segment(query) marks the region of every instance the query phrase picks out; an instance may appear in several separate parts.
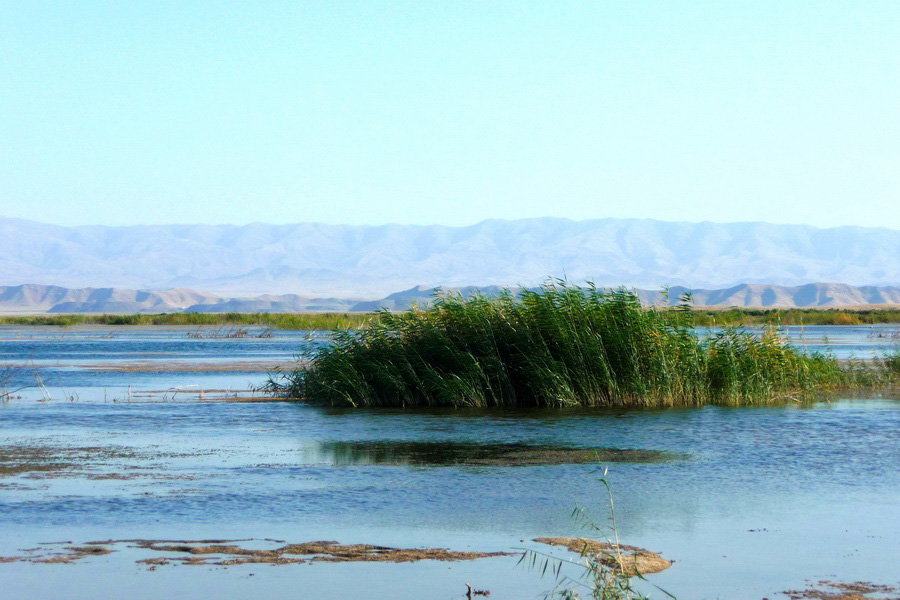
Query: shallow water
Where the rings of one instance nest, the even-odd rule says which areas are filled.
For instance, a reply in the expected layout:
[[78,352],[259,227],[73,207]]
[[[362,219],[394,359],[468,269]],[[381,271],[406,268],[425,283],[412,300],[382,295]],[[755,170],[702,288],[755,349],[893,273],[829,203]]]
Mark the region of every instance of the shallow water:
[[145,393],[144,399],[153,398],[169,401],[179,392],[184,400],[212,390],[228,390],[241,393],[264,383],[267,373],[279,365],[288,365],[304,352],[314,350],[329,342],[331,336],[326,332],[274,331],[259,327],[190,327],[168,328],[90,327],[65,328],[51,327],[0,327],[0,387],[12,390],[24,388],[20,394],[27,398],[39,398],[66,399],[74,395],[80,401],[129,401],[136,394]]
[[[513,446],[659,451],[654,453],[607,455],[621,541],[659,551],[676,565],[647,579],[681,598],[759,599],[821,579],[861,580],[897,584],[900,530],[900,398],[849,398],[801,406],[656,410],[437,411],[337,410],[282,403],[251,404],[197,401],[197,394],[139,399],[138,391],[195,385],[214,390],[236,379],[257,386],[265,373],[192,372],[112,373],[92,370],[96,365],[148,358],[162,346],[180,344],[181,360],[242,360],[252,350],[255,360],[286,361],[304,344],[323,342],[297,334],[255,339],[192,340],[180,332],[149,331],[102,339],[46,339],[54,345],[6,346],[16,339],[0,340],[1,364],[27,360],[77,362],[82,366],[43,369],[51,402],[38,389],[0,406],[0,443],[8,454],[13,448],[41,449],[72,466],[0,476],[0,557],[46,542],[133,539],[269,538],[294,542],[318,540],[487,551],[548,548],[529,542],[534,537],[585,534],[570,515],[577,504],[585,507],[599,525],[607,524],[608,509],[596,464],[475,465],[470,458]],[[133,561],[147,554],[126,548],[74,564],[0,563],[0,583],[7,598],[67,597],[72,599],[123,596],[134,598],[217,597],[227,600],[259,595],[330,598],[462,598],[466,583],[493,590],[491,598],[537,598],[554,584],[505,557],[463,563],[262,565],[231,567],[161,567],[153,572]],[[108,342],[115,352],[89,345],[90,358],[78,357],[79,342]],[[77,402],[61,401],[63,387],[78,394]],[[49,348],[70,353],[57,360]],[[131,385],[131,402],[122,392]]]
[[[900,325],[881,325],[833,326],[786,326],[778,329],[787,341],[805,352],[818,352],[832,355],[839,359],[848,359],[852,358],[866,360],[883,356],[885,352],[897,350],[900,346]],[[747,331],[761,331],[760,327],[748,327]]]
[[[312,352],[330,342],[330,334],[322,332],[268,330],[260,327],[215,327],[145,328],[85,326],[72,328],[0,326],[0,386],[16,389],[42,382],[51,397],[64,398],[76,392],[80,400],[91,401],[103,398],[94,392],[82,394],[81,389],[107,390],[106,399],[127,399],[127,390],[140,391],[181,390],[194,393],[204,390],[225,389],[245,391],[264,382],[267,372],[279,365],[288,365],[303,353]],[[803,351],[829,353],[841,359],[854,358],[865,360],[876,358],[900,347],[900,327],[893,325],[834,327],[785,327],[780,330],[787,340]],[[716,329],[701,329],[702,336]]]

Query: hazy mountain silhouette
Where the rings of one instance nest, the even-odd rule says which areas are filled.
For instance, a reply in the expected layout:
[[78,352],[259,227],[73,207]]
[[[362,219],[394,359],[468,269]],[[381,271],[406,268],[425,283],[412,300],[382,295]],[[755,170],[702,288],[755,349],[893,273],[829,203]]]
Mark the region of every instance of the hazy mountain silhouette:
[[537,285],[550,275],[578,282],[589,279],[600,285],[655,289],[664,284],[713,289],[756,283],[793,286],[820,281],[886,286],[900,284],[900,231],[881,228],[844,227],[821,229],[808,226],[755,223],[693,223],[607,219],[580,221],[543,218],[510,221],[491,220],[467,227],[393,225],[355,226],[302,223],[287,225],[251,225],[91,226],[65,227],[15,219],[0,219],[0,284],[15,285],[27,282],[76,288],[99,285],[137,289],[198,288],[221,294],[295,293],[303,295],[378,297],[417,285],[440,286]]
[[[235,298],[229,298],[189,289],[176,289],[160,291],[113,288],[90,288],[72,289],[34,284],[0,287],[0,314],[52,313],[76,313],[263,312],[345,311],[407,310],[414,304],[427,305],[434,300],[436,289],[425,286],[419,286],[391,294],[379,300],[365,300],[331,297],[325,298],[305,297],[293,294]],[[668,300],[674,304],[685,291],[693,293],[693,303],[698,306],[786,307],[825,307],[900,304],[900,286],[870,286],[856,287],[843,284],[810,284],[792,287],[752,284],[743,284],[732,288],[715,290],[699,289],[692,290],[676,286],[669,289]],[[504,289],[496,286],[481,287],[467,286],[459,288],[444,288],[444,292],[459,293],[466,297],[478,293],[489,296],[499,295]],[[660,305],[666,302],[661,291],[635,289],[644,305]]]

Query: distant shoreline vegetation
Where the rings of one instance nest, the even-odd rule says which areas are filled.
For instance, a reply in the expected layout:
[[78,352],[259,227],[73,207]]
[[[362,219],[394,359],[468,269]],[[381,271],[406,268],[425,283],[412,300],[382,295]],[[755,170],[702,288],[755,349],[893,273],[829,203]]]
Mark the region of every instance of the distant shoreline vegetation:
[[[88,314],[0,315],[0,325],[69,327],[83,325],[142,326],[263,326],[286,330],[313,330],[356,329],[364,327],[383,313],[341,312],[316,313],[308,312],[276,313],[192,313],[130,314]],[[843,308],[709,308],[691,308],[693,325],[700,326],[774,325],[778,326],[821,325],[867,325],[900,324],[900,308],[847,309]],[[655,308],[659,311],[676,309]]]
[[730,326],[708,337],[700,337],[695,327],[698,315],[686,302],[673,308],[644,308],[635,294],[625,289],[610,291],[555,281],[533,291],[507,292],[497,297],[439,295],[431,306],[402,313],[381,312],[364,330],[335,332],[334,344],[306,357],[309,361],[292,371],[275,374],[264,388],[270,393],[315,404],[342,406],[406,407],[427,406],[478,407],[659,406],[757,403],[806,396],[818,391],[895,386],[897,379],[896,356],[869,363],[842,363],[824,354],[805,355],[785,343],[773,327],[758,336]]
[[872,309],[830,308],[724,308],[718,309],[699,308],[692,309],[695,325],[700,326],[773,325],[779,326],[822,325],[837,325],[841,326],[856,325],[900,324],[900,308]]
[[374,317],[372,313],[192,313],[139,314],[78,314],[15,316],[0,316],[0,325],[27,326],[52,326],[67,327],[91,325],[126,326],[260,326],[286,330],[332,330],[357,329],[366,326]]

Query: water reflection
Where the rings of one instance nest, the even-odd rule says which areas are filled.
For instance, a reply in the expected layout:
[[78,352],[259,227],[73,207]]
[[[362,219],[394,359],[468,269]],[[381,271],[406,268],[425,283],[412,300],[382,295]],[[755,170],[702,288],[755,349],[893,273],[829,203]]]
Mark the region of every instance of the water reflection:
[[308,456],[315,462],[326,462],[335,466],[360,466],[379,465],[402,466],[526,466],[603,463],[611,462],[656,463],[687,458],[683,454],[658,450],[623,449],[615,448],[581,448],[513,443],[508,444],[492,443],[411,441],[332,441],[319,443],[308,451]]

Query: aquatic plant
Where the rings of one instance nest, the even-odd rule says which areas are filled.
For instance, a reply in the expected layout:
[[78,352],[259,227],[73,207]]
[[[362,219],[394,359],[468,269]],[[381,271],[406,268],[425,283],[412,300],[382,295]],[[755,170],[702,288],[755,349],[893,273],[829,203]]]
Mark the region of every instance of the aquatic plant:
[[807,356],[787,345],[773,329],[760,336],[733,327],[703,339],[693,326],[693,313],[686,304],[674,309],[643,308],[635,294],[624,289],[606,291],[555,280],[535,290],[489,298],[477,295],[465,299],[456,293],[439,295],[431,306],[404,313],[384,312],[364,330],[336,332],[333,345],[305,357],[308,362],[292,371],[274,375],[264,389],[270,392],[319,404],[356,406],[555,407],[578,405],[601,406],[652,406],[760,402],[806,393],[818,389],[865,384],[865,377],[840,365],[835,358],[818,354]]
[[882,362],[886,370],[895,375],[900,375],[900,348],[897,349],[885,354],[882,359]]
[[[581,558],[575,565],[583,571],[581,580],[576,580],[562,574],[563,565],[573,562],[530,550],[525,552],[519,562],[540,571],[543,577],[549,569],[557,579],[557,586],[553,592],[547,593],[546,597],[556,596],[564,600],[581,600],[579,591],[588,593],[593,600],[648,600],[648,596],[636,589],[635,580],[646,581],[645,574],[638,567],[640,563],[628,552],[638,551],[656,555],[631,546],[624,546],[619,539],[614,500],[608,477],[608,468],[603,467],[599,481],[605,490],[609,507],[609,526],[601,527],[588,517],[583,507],[576,507],[572,514],[574,519],[590,530],[592,536],[606,539],[603,543],[582,539],[583,544],[578,550]],[[675,596],[658,586],[652,586],[673,600]],[[665,565],[656,570],[664,570],[671,562],[660,559]]]
[[694,310],[694,321],[697,326],[720,325],[765,325],[770,324],[782,326],[801,325],[811,326],[834,325],[867,325],[900,323],[900,309],[894,308],[853,309],[849,308],[745,308],[741,307],[719,308],[706,308]]

